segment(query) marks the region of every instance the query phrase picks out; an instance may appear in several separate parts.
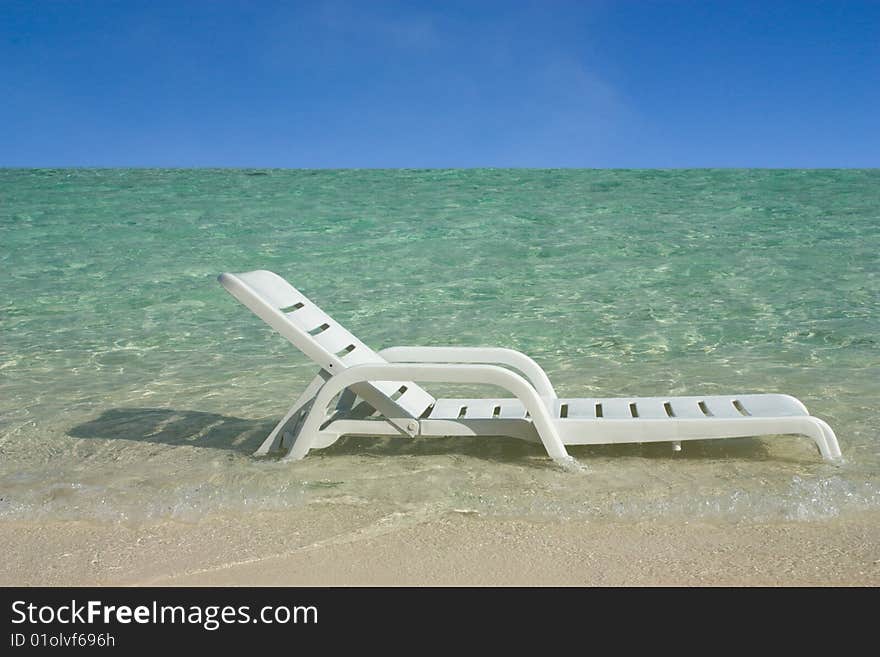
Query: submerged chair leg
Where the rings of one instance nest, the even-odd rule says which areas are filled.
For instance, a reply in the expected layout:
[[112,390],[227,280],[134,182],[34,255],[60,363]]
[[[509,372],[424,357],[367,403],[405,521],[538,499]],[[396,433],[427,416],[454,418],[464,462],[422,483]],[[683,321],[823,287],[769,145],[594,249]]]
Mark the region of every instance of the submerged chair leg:
[[842,455],[835,433],[825,421],[815,417],[807,418],[809,430],[804,433],[813,439],[821,455],[827,460],[832,460],[839,459]]
[[318,391],[326,380],[322,373],[314,378],[294,404],[261,445],[254,453],[255,456],[262,456],[280,448],[285,432],[295,424],[308,409]]
[[536,405],[530,408],[534,425],[540,439],[544,447],[548,454],[556,463],[565,467],[576,466],[577,464],[574,458],[569,455],[561,438],[554,422],[550,417],[545,407],[541,404],[540,406]]
[[327,418],[326,406],[314,402],[319,401],[313,398],[309,403],[307,408],[303,408],[302,421],[298,427],[287,452],[283,457],[283,461],[300,460],[306,456],[313,445],[320,430],[320,426]]

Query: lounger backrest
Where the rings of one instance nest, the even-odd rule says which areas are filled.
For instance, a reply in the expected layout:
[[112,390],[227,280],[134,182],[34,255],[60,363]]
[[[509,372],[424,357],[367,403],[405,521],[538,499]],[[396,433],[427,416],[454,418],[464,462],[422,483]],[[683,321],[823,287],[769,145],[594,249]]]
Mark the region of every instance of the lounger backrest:
[[[319,365],[325,371],[332,375],[354,365],[366,363],[381,363],[386,361],[331,318],[289,283],[272,271],[259,270],[243,273],[224,273],[218,279],[227,291]],[[351,386],[354,392],[387,417],[420,417],[435,401],[433,396],[413,382],[377,381]]]

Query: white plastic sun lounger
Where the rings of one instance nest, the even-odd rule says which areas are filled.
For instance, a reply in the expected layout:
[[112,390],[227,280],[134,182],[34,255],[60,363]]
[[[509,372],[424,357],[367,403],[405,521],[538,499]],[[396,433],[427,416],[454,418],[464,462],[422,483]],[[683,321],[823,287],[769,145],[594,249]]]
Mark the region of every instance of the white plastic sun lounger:
[[[786,434],[805,435],[813,440],[824,459],[836,459],[841,454],[835,434],[826,422],[810,415],[798,399],[784,394],[753,394],[714,396],[559,399],[546,373],[534,360],[519,352],[502,348],[430,347],[401,346],[374,352],[332,319],[276,273],[261,270],[238,274],[224,273],[218,279],[225,289],[319,365],[319,373],[255,453],[286,452],[286,459],[302,459],[310,449],[328,447],[344,435],[377,436],[509,436],[542,443],[550,457],[562,463],[572,462],[564,445],[660,442],[671,442],[677,451],[681,441]],[[484,384],[507,389],[512,398],[437,399],[414,382]]]

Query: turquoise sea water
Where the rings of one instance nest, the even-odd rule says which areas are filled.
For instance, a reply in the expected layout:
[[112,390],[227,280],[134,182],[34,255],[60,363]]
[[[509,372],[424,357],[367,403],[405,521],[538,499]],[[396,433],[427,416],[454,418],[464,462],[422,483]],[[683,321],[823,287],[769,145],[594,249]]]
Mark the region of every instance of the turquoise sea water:
[[[826,517],[880,506],[880,171],[712,170],[674,171],[506,170],[353,171],[213,170],[0,170],[0,518],[179,519],[326,503],[378,507],[392,517],[423,517],[455,510],[511,517],[704,518],[736,521]],[[306,359],[233,299],[215,281],[218,272],[269,268],[284,276],[374,349],[396,344],[503,345],[526,351],[544,366],[562,396],[788,392],[836,428],[846,461],[838,466],[822,463],[808,439],[783,437],[686,444],[677,456],[666,445],[571,448],[586,470],[574,473],[556,468],[536,446],[505,439],[344,440],[293,465],[249,456],[315,371]]]

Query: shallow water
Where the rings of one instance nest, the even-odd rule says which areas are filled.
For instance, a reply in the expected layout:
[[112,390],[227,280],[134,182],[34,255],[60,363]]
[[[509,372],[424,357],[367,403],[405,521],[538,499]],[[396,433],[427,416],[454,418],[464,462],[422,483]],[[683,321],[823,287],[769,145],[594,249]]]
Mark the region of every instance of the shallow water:
[[[0,170],[0,517],[130,520],[183,519],[328,502],[381,509],[389,517],[418,517],[452,510],[510,517],[703,518],[728,521],[824,518],[880,506],[880,171],[710,170],[680,171],[484,170],[388,171],[98,170]],[[562,396],[788,392],[836,429],[846,461],[837,466],[822,462],[807,438],[786,437],[693,443],[675,456],[667,445],[571,448],[585,469],[574,474],[555,467],[537,446],[506,439],[346,439],[293,465],[249,456],[315,371],[305,358],[240,305],[214,281],[219,271],[277,270],[374,349],[397,344],[503,345],[526,351],[545,367]]]

